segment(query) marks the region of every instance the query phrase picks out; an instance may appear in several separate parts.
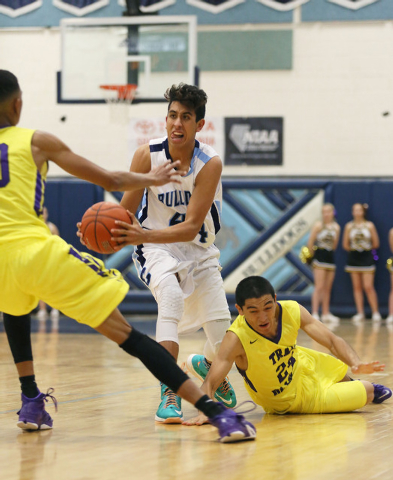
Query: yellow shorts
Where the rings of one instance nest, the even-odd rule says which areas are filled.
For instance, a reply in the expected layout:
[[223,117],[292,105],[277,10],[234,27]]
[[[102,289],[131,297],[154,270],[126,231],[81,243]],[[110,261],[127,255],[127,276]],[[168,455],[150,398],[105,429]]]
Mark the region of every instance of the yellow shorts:
[[330,355],[301,347],[299,347],[299,361],[302,366],[302,370],[299,380],[297,391],[296,399],[289,411],[291,413],[330,413],[349,412],[363,407],[367,401],[367,394],[364,385],[359,381],[340,382],[345,376],[349,367],[341,361]]
[[21,315],[26,314],[36,307],[39,299],[81,323],[86,324],[94,328],[101,324],[125,297],[129,287],[118,271],[105,269],[103,262],[88,254],[80,252],[59,237],[49,235],[40,239],[31,239],[0,247],[0,276],[2,280],[0,302],[0,311],[14,315]]

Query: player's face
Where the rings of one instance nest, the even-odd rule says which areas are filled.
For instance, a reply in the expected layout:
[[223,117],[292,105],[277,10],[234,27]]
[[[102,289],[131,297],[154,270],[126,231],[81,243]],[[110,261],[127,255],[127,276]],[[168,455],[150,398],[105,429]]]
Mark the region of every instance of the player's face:
[[196,116],[195,111],[177,101],[171,103],[166,120],[166,128],[168,137],[168,141],[171,146],[178,147],[193,145],[196,133],[202,129],[205,122],[202,118],[200,121],[196,122]]
[[275,336],[277,329],[276,306],[277,308],[276,298],[269,294],[258,298],[247,299],[244,306],[242,308],[236,305],[240,315],[244,315],[246,320],[255,331],[266,336]]

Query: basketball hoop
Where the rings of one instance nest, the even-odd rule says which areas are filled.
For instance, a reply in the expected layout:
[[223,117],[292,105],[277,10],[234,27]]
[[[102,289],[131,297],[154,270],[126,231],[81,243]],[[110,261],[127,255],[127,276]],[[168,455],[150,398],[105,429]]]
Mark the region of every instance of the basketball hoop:
[[127,106],[131,105],[131,104],[135,97],[137,88],[137,84],[125,84],[121,85],[100,85],[100,89],[104,90],[105,100],[110,108],[110,112],[111,120],[117,123],[125,123],[128,119],[128,110]]

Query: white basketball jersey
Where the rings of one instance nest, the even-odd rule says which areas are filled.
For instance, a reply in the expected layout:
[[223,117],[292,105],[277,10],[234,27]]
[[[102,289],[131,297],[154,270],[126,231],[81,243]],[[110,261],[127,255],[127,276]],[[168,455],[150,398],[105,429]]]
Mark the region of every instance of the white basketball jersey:
[[[185,177],[181,177],[181,183],[169,183],[163,186],[156,186],[145,189],[142,205],[138,218],[143,227],[149,229],[163,229],[169,226],[181,223],[185,220],[188,205],[195,186],[196,177],[203,167],[217,154],[214,149],[207,145],[195,140],[195,146],[189,170]],[[205,219],[203,226],[192,242],[202,247],[208,248],[214,241],[216,235],[220,228],[222,197],[221,180],[217,187],[213,203]],[[150,144],[151,168],[156,167],[171,159],[169,149],[167,137],[151,140]]]

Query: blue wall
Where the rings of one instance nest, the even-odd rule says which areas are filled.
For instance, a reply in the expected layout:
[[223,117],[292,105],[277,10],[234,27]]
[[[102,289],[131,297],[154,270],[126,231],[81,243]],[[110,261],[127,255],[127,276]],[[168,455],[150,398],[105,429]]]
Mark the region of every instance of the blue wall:
[[[393,180],[374,179],[367,181],[356,179],[335,180],[331,179],[266,181],[253,180],[223,179],[224,194],[222,228],[218,238],[224,277],[230,270],[230,266],[239,259],[248,255],[250,244],[280,223],[312,192],[323,190],[326,201],[331,202],[336,206],[338,223],[344,228],[345,223],[351,220],[351,205],[358,202],[369,204],[369,219],[375,223],[381,242],[376,274],[376,286],[383,316],[387,314],[387,304],[390,285],[390,276],[385,266],[387,258],[391,256],[388,243],[388,231],[393,225],[393,219],[390,212],[393,201]],[[49,219],[58,226],[62,237],[77,248],[84,250],[76,236],[76,224],[88,207],[104,198],[102,189],[79,180],[51,179],[47,183],[46,205],[49,210]],[[294,298],[309,308],[312,289],[312,271],[298,261],[298,254],[302,245],[307,242],[307,234],[288,254],[273,265],[265,274],[277,289],[278,298]],[[156,306],[153,297],[138,278],[131,260],[132,247],[127,247],[120,252],[105,259],[108,266],[118,268],[123,274],[130,285],[130,291],[121,309],[128,313],[156,313]],[[346,253],[341,248],[341,240],[336,254],[337,262],[337,273],[332,294],[332,312],[342,316],[351,315],[355,313],[350,276],[344,272]],[[233,295],[229,295],[228,299],[233,311],[234,301]]]

